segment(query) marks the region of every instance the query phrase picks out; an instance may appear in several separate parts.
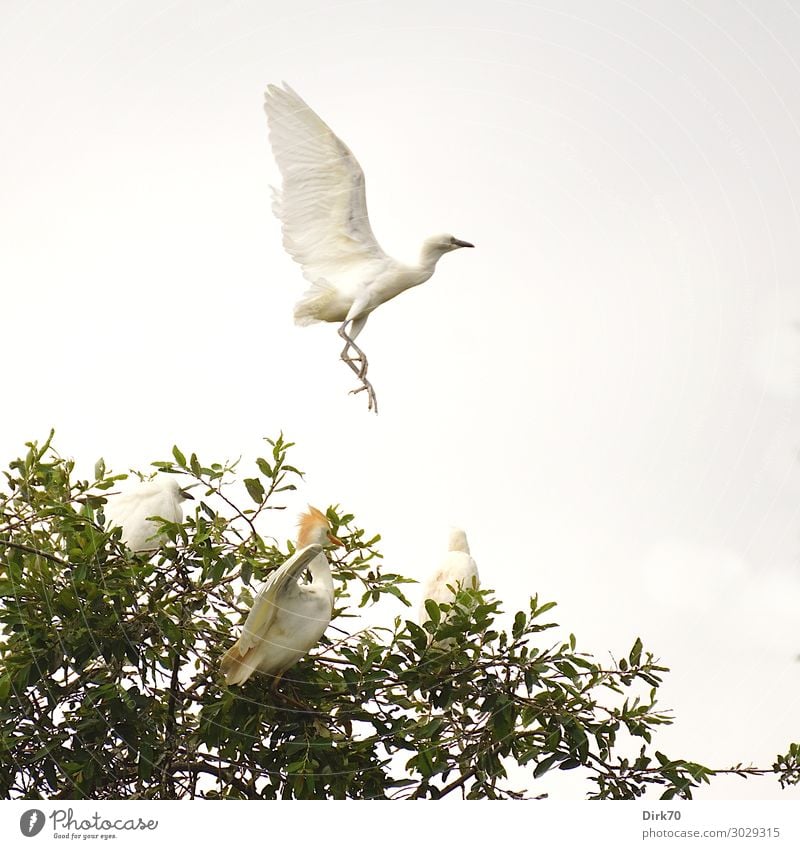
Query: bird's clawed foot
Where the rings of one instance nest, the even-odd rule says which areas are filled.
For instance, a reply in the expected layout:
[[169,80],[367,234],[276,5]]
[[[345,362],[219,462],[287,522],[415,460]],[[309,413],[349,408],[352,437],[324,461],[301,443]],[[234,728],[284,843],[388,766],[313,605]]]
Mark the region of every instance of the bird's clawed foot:
[[368,410],[373,410],[377,415],[378,411],[378,408],[376,396],[373,388],[370,382],[366,378],[362,377],[362,386],[350,391],[350,394],[357,394],[366,390],[368,394]]

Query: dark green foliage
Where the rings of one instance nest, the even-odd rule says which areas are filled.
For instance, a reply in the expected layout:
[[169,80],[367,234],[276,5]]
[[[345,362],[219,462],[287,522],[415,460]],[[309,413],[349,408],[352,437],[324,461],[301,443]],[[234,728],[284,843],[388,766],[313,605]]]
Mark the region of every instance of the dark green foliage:
[[[406,605],[403,576],[383,571],[377,536],[364,533],[351,515],[331,507],[327,513],[346,550],[332,553],[337,588],[335,618],[319,648],[288,672],[275,692],[261,675],[241,687],[226,687],[218,671],[219,656],[232,644],[258,585],[288,555],[259,534],[281,493],[294,489],[303,475],[285,461],[290,444],[278,438],[236,489],[237,463],[208,465],[174,447],[171,460],[153,464],[165,473],[180,473],[197,480],[195,510],[182,525],[164,525],[170,539],[153,558],[132,554],[120,543],[119,530],[105,530],[102,512],[106,494],[122,476],[108,475],[102,460],[95,465],[95,481],[74,480],[74,464],[52,450],[51,437],[41,447],[32,442],[25,457],[11,462],[0,502],[0,798],[169,798],[198,796],[240,798],[437,798],[457,791],[471,798],[511,798],[537,795],[537,780],[551,770],[582,769],[596,798],[636,798],[653,786],[663,798],[686,797],[717,772],[687,760],[669,758],[651,747],[652,732],[672,719],[655,704],[664,669],[637,639],[627,657],[604,664],[577,650],[575,636],[552,645],[548,615],[554,605],[533,599],[504,626],[499,603],[489,591],[461,590],[452,605],[427,604],[431,619],[422,627],[399,616],[383,628],[360,629],[353,617],[364,607],[398,599]],[[784,785],[799,781],[797,745],[772,768]],[[766,771],[735,766],[731,771],[745,776]]]

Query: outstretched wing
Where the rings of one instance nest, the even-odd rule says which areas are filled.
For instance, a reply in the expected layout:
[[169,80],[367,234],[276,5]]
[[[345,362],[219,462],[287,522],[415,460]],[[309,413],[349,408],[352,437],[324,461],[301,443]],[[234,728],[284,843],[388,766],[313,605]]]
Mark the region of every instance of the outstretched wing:
[[265,635],[281,606],[281,598],[291,586],[301,576],[312,560],[322,552],[322,547],[316,543],[299,550],[288,560],[270,575],[254,601],[253,606],[244,624],[242,634],[238,641],[238,653],[243,656],[249,650],[263,641]]
[[268,119],[272,149],[283,179],[282,191],[275,191],[273,209],[283,225],[283,243],[288,253],[300,264],[307,279],[312,282],[324,279],[332,281],[354,264],[386,257],[371,230],[367,211],[364,174],[353,153],[294,91],[284,82],[283,88],[270,84],[265,94],[265,111]]

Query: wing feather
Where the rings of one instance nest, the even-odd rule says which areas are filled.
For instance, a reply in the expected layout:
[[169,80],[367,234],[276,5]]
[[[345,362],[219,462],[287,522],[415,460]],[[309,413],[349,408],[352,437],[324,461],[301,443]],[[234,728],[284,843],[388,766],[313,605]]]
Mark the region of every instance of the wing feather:
[[238,652],[242,656],[249,650],[263,641],[264,635],[271,626],[281,605],[280,600],[307,568],[310,562],[322,552],[322,547],[316,543],[299,550],[288,560],[270,575],[254,601],[253,606],[244,624],[242,634],[238,641]]
[[368,217],[363,171],[350,149],[308,105],[284,82],[283,88],[273,85],[267,87],[264,106],[268,120],[272,149],[283,179],[282,191],[273,191],[273,209],[283,225],[283,243],[288,253],[300,264],[307,279],[313,283],[324,279],[334,284],[338,275],[345,273],[355,264],[384,259],[385,255],[372,232]]

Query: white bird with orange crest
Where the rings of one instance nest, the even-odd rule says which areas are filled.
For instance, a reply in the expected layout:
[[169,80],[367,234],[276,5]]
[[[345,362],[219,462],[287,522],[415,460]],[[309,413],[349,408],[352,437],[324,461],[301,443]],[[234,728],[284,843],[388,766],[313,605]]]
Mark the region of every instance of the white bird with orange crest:
[[[330,566],[323,548],[343,543],[333,535],[330,523],[325,514],[312,506],[300,518],[296,552],[281,566],[271,573],[258,595],[244,624],[241,636],[222,658],[221,665],[227,684],[243,684],[256,672],[275,676],[274,687],[286,670],[308,653],[317,643],[330,623],[333,609],[334,589]],[[308,572],[311,580],[303,579]]]
[[473,245],[448,234],[433,236],[423,243],[418,264],[408,266],[387,255],[378,244],[368,219],[364,172],[350,149],[295,91],[284,83],[282,88],[271,84],[265,94],[265,106],[273,152],[282,176],[282,190],[274,190],[273,210],[282,223],[284,248],[301,267],[311,286],[294,310],[295,322],[304,325],[320,321],[341,323],[338,332],[345,344],[340,356],[362,383],[354,392],[367,391],[369,409],[377,412],[377,402],[373,387],[367,378],[368,358],[355,342],[372,310],[406,290],[426,282],[433,274],[439,259],[446,253]]
[[471,555],[465,531],[458,528],[452,528],[449,533],[448,550],[440,565],[430,577],[423,588],[422,599],[419,612],[420,624],[424,624],[430,617],[425,606],[425,601],[429,599],[439,604],[451,604],[455,599],[454,593],[461,589],[479,589],[480,583],[477,566]]

